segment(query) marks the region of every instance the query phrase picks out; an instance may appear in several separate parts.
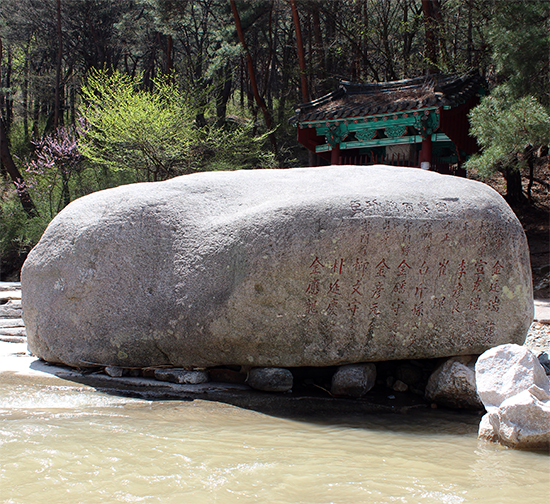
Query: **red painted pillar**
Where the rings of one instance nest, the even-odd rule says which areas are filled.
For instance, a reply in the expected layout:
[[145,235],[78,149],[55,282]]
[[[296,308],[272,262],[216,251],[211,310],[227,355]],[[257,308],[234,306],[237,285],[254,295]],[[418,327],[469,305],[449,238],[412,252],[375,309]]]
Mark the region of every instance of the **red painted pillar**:
[[340,148],[339,143],[336,143],[332,149],[331,154],[331,165],[339,165],[340,163]]
[[421,159],[420,168],[429,170],[431,166],[432,162],[432,142],[431,135],[429,135],[428,138],[422,139],[422,143]]

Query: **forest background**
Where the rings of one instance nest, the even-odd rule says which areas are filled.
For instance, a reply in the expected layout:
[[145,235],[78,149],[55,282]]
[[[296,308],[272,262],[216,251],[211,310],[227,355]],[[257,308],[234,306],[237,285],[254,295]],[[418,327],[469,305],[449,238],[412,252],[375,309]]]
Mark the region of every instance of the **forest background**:
[[333,91],[340,81],[377,82],[405,79],[433,73],[453,73],[479,69],[490,93],[471,114],[472,131],[483,150],[467,162],[468,176],[486,179],[504,192],[514,207],[531,208],[532,224],[544,235],[548,227],[548,145],[550,141],[550,1],[539,0],[253,0],[0,0],[0,280],[16,279],[22,262],[51,219],[69,202],[88,193],[126,183],[163,179],[198,171],[228,169],[283,168],[321,163],[297,143],[295,129],[289,122],[297,105]]

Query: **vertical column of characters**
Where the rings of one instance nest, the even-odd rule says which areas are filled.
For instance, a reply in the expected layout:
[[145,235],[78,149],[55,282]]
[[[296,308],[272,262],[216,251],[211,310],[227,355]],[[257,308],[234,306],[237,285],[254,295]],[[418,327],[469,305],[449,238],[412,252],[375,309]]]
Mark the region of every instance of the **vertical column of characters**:
[[381,313],[379,303],[379,299],[380,299],[385,288],[386,275],[390,269],[386,262],[386,258],[384,256],[377,264],[375,268],[375,274],[374,276],[375,284],[370,294],[371,303],[369,309],[369,316],[378,317]]
[[344,262],[343,258],[336,258],[332,266],[332,274],[328,289],[326,294],[329,300],[328,306],[326,308],[326,313],[331,316],[337,316],[341,293],[341,288],[340,281],[344,266]]
[[399,315],[404,309],[405,304],[402,298],[407,286],[407,275],[411,267],[404,258],[397,267],[396,280],[392,290],[392,294],[397,294],[397,296],[392,303],[390,307],[395,316],[389,326],[389,336],[387,342],[388,346],[395,347],[398,334],[399,322],[398,324]]
[[487,311],[498,312],[500,308],[500,296],[501,288],[499,284],[500,276],[504,268],[498,259],[492,267],[490,283],[488,291],[489,297],[487,307]]
[[366,269],[369,263],[365,260],[361,258],[356,258],[355,262],[352,266],[353,278],[353,283],[351,287],[351,292],[348,297],[349,301],[347,306],[347,310],[354,318],[356,312],[363,303],[364,293],[362,283],[365,275]]
[[305,291],[307,296],[306,305],[306,315],[318,314],[318,304],[321,285],[320,286],[322,268],[326,267],[321,262],[317,255],[309,267],[309,273],[310,277],[308,285]]
[[411,235],[410,231],[412,224],[410,221],[406,221],[403,225],[403,234],[402,232],[400,247],[402,256],[408,256],[411,250]]
[[452,297],[452,301],[451,314],[457,313],[461,313],[460,298],[464,292],[463,279],[466,275],[466,260],[462,259],[457,270],[456,275],[456,283],[453,289],[451,297]]
[[429,292],[426,294],[427,287],[425,281],[425,276],[430,269],[425,259],[417,270],[418,276],[417,275],[418,281],[416,282],[414,296],[414,304],[411,311],[413,315],[417,317],[417,318],[412,327],[418,329],[425,313],[426,306],[424,305],[429,303]]

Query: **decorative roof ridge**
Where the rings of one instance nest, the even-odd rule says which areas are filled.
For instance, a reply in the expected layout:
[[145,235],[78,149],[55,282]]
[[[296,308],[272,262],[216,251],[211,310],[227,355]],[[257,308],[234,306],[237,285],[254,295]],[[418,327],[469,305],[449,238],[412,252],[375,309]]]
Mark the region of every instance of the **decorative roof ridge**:
[[[340,81],[338,87],[333,91],[315,100],[298,105],[290,122],[295,124],[301,120],[310,120],[317,115],[323,116],[346,115],[345,110],[328,112],[329,103],[348,97],[357,97],[357,99],[364,99],[388,96],[390,100],[392,95],[402,93],[404,97],[394,98],[395,108],[386,103],[385,108],[403,109],[399,103],[410,102],[415,102],[423,106],[451,106],[461,103],[473,95],[478,88],[483,85],[483,80],[478,70],[474,69],[466,72],[458,72],[450,74],[433,74],[395,81],[372,83],[356,83],[345,81]],[[325,113],[320,110],[316,114],[316,109],[325,108]],[[423,92],[423,96],[418,96],[418,92]],[[432,105],[423,105],[429,101]],[[371,113],[377,108],[373,106]],[[406,96],[408,90],[411,96]],[[313,116],[309,119],[304,116]]]
[[452,91],[461,86],[469,80],[473,80],[477,83],[481,82],[481,77],[478,71],[475,69],[467,72],[448,74],[433,74],[395,81],[367,83],[358,83],[347,81],[340,81],[337,89],[317,99],[300,104],[297,108],[302,110],[318,106],[330,101],[343,97],[344,95],[367,94],[370,92],[401,91],[408,89],[415,89],[422,85],[426,87],[433,87],[434,92],[440,92],[446,94],[445,91]]

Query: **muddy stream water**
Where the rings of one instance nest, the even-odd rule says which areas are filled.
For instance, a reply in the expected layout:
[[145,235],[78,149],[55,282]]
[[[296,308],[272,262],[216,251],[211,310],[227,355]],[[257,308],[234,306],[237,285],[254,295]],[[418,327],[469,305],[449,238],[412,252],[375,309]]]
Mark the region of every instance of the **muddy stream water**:
[[80,503],[392,503],[547,503],[550,484],[550,458],[547,453],[520,452],[478,441],[476,436],[479,416],[425,409],[404,414],[355,414],[334,412],[319,418],[297,419],[272,416],[211,401],[143,400],[108,394],[67,381],[53,385],[7,373],[2,375],[0,386],[0,502],[33,504]]

